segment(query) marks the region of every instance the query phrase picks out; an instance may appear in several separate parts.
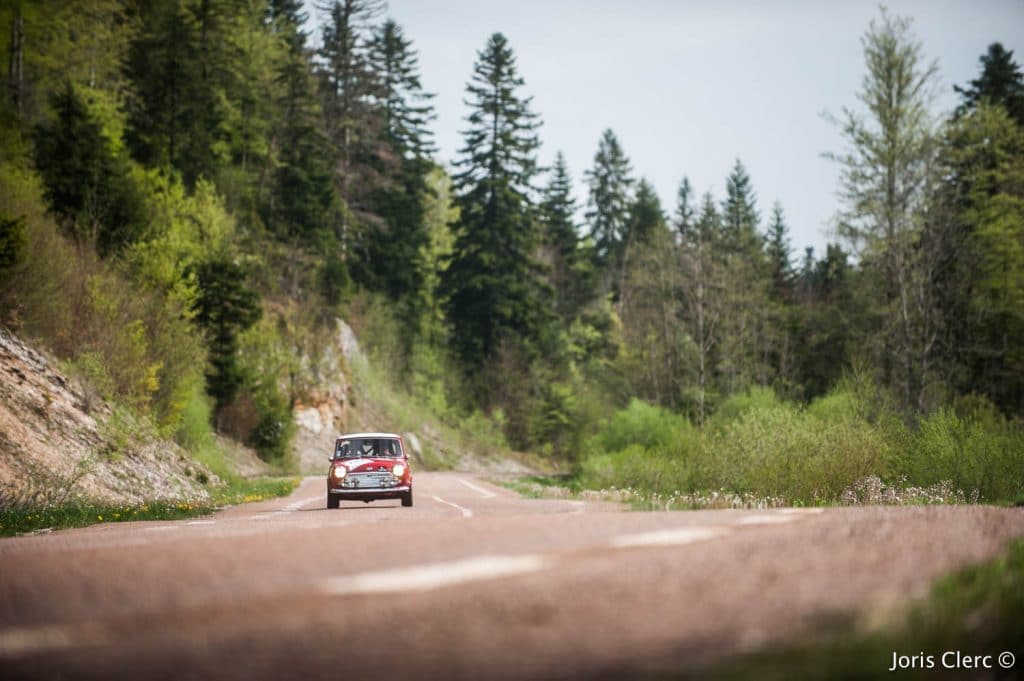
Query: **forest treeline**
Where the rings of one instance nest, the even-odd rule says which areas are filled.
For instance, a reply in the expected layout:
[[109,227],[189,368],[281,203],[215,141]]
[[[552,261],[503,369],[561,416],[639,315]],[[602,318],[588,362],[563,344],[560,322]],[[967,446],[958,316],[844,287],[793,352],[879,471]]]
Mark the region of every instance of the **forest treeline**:
[[541,114],[526,95],[511,43],[499,32],[484,39],[468,78],[462,148],[445,168],[432,141],[432,94],[424,90],[413,40],[377,0],[339,0],[317,4],[319,30],[299,0],[11,0],[0,9],[7,69],[0,130],[0,309],[4,324],[45,343],[109,395],[144,413],[187,445],[212,425],[277,457],[289,447],[291,408],[314,388],[303,359],[321,347],[336,315],[352,319],[395,383],[453,423],[478,411],[497,422],[512,446],[576,461],[602,421],[638,398],[701,427],[734,398],[767,390],[788,403],[807,405],[853,375],[908,425],[944,410],[1008,425],[1024,416],[1024,77],[1011,52],[994,43],[982,53],[976,78],[958,87],[959,107],[948,115],[933,109],[939,74],[906,19],[883,13],[863,34],[865,76],[854,106],[835,115],[840,180],[836,242],[823,253],[793,249],[783,205],[764,206],[741,159],[726,177],[724,196],[696,192],[681,161],[678,193],[666,207],[613,131],[604,131],[584,177],[588,195],[576,197],[565,157],[540,158]]

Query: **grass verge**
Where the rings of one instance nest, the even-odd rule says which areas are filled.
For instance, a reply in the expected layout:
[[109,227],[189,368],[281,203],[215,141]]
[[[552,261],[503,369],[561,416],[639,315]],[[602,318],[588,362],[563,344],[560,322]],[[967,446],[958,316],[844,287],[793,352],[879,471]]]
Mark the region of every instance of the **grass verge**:
[[212,490],[209,499],[197,500],[155,501],[137,505],[105,505],[75,504],[36,509],[0,510],[0,536],[10,536],[49,529],[53,530],[87,526],[98,523],[152,520],[176,520],[205,515],[225,506],[256,502],[290,494],[298,484],[299,478],[267,478],[251,480],[232,479],[226,487]]
[[[763,680],[814,679],[864,679],[887,678],[895,674],[902,678],[1021,678],[1024,667],[1024,541],[1015,541],[1002,557],[961,570],[938,581],[924,599],[912,605],[908,612],[880,626],[820,634],[821,638],[769,652],[761,652],[734,658],[706,669],[674,677],[678,679]],[[891,670],[894,652],[898,656],[919,656],[915,668]],[[971,669],[956,666],[956,651],[965,656],[982,656]],[[1000,654],[1009,652],[1016,659],[1008,670],[1000,665]]]

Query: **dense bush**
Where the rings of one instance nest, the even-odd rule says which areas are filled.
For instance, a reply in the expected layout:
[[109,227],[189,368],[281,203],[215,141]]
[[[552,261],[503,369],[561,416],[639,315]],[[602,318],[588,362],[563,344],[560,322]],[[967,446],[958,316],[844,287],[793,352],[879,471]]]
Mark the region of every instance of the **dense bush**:
[[576,471],[579,482],[589,488],[630,487],[661,495],[717,490],[785,499],[791,503],[835,502],[862,481],[871,477],[896,485],[930,488],[942,484],[964,493],[957,498],[997,501],[1015,499],[1024,489],[1024,431],[996,417],[993,411],[973,405],[971,415],[959,416],[951,410],[941,410],[906,425],[867,381],[849,379],[829,394],[804,407],[780,401],[767,391],[759,390],[727,399],[702,433],[683,418],[660,408],[635,401],[612,417],[588,443],[588,452]]

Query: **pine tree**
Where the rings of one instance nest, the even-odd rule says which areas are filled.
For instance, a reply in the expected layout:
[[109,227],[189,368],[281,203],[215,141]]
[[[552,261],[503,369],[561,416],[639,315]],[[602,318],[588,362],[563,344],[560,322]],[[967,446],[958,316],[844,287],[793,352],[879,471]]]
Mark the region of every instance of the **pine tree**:
[[[328,5],[320,7],[329,14],[322,30],[321,46],[318,51],[320,87],[325,132],[336,154],[335,181],[340,194],[356,218],[365,223],[374,219],[369,203],[371,194],[379,183],[379,174],[367,164],[374,155],[379,134],[379,122],[373,106],[373,98],[380,94],[377,78],[371,67],[368,51],[370,25],[383,9],[381,0],[335,0]],[[361,226],[346,218],[342,227],[342,241],[350,252],[366,251]]]
[[684,176],[680,184],[677,194],[677,205],[673,223],[680,242],[685,242],[692,239],[694,230],[696,226],[697,213],[693,203],[693,189],[688,177]]
[[738,159],[726,180],[726,197],[722,204],[722,231],[721,254],[724,264],[723,275],[726,301],[720,326],[719,365],[728,392],[732,393],[755,384],[765,386],[772,382],[770,354],[778,339],[777,329],[770,323],[768,296],[771,286],[764,249],[764,240],[758,229],[759,217],[751,179]]
[[954,90],[962,96],[963,101],[958,110],[958,115],[976,108],[983,100],[991,104],[1003,106],[1018,125],[1024,126],[1024,77],[1018,64],[1013,61],[1013,50],[1007,51],[1001,43],[996,42],[989,46],[986,54],[980,57],[982,72],[978,78],[971,80],[967,87],[954,86]]
[[369,65],[377,80],[377,93],[385,138],[393,148],[404,157],[421,158],[429,157],[435,150],[428,124],[437,117],[428,101],[435,95],[424,92],[420,80],[418,56],[400,26],[391,18],[375,30],[368,46]]
[[238,335],[256,323],[261,315],[258,293],[245,285],[245,271],[226,255],[216,255],[194,268],[199,292],[195,303],[196,323],[206,332],[210,350],[210,365],[207,372],[207,392],[214,398],[218,412],[234,399],[246,379],[238,363]]
[[738,158],[726,182],[726,197],[722,205],[722,212],[725,246],[733,252],[751,257],[760,251],[762,239],[758,232],[758,226],[760,217],[756,207],[756,199],[749,175],[741,162]]
[[584,175],[589,188],[588,210],[586,214],[595,248],[596,263],[599,268],[617,271],[620,267],[633,181],[631,167],[613,131],[609,129],[602,134],[594,160],[594,166]]
[[642,178],[637,185],[637,189],[629,208],[625,234],[625,240],[628,245],[640,244],[650,239],[655,232],[666,228],[665,215],[659,198],[653,186],[646,178]]
[[405,299],[411,307],[419,304],[418,296],[422,295],[426,275],[420,255],[429,238],[424,221],[422,196],[427,190],[424,178],[433,166],[428,155],[435,150],[427,124],[435,117],[429,102],[433,95],[423,92],[420,82],[417,55],[400,27],[389,19],[375,31],[368,49],[368,60],[378,84],[377,115],[381,117],[379,150],[368,162],[383,180],[373,193],[370,209],[381,220],[367,228],[364,238],[365,246],[364,257],[354,261],[354,276],[371,288],[386,291],[393,299]]
[[307,36],[302,27],[307,18],[300,5],[290,2],[276,2],[271,5],[269,14],[270,28],[286,48],[277,70],[276,82],[278,89],[275,137],[279,140],[279,153],[274,167],[268,169],[271,173],[271,189],[263,212],[273,231],[281,237],[307,239],[315,235],[340,237],[337,216],[342,210],[333,182],[332,158],[325,138],[319,128],[320,110],[315,99],[310,64],[305,45]]
[[766,246],[766,253],[770,266],[775,295],[782,299],[789,298],[793,275],[793,269],[791,259],[791,250],[788,227],[785,221],[782,206],[778,201],[773,205],[771,221],[768,226]]
[[53,120],[38,126],[35,131],[36,165],[45,185],[45,195],[53,211],[66,220],[74,236],[90,241],[94,239],[101,256],[109,254],[139,238],[145,230],[146,216],[141,195],[131,176],[127,160],[114,153],[102,132],[100,124],[75,88],[69,82],[50,99],[55,115]]
[[544,190],[539,209],[542,232],[542,241],[550,261],[550,281],[555,293],[555,309],[563,320],[570,321],[582,304],[589,278],[589,270],[582,260],[582,253],[576,217],[576,201],[572,194],[571,178],[563,154],[559,151],[549,172],[549,182]]
[[192,187],[199,178],[216,179],[219,168],[226,162],[226,147],[222,128],[226,115],[223,105],[230,75],[226,16],[229,10],[224,0],[173,0],[168,2],[149,0],[143,2],[139,14],[142,19],[142,28],[130,51],[127,69],[136,96],[130,99],[129,124],[127,138],[135,157],[145,165],[170,167],[179,171],[187,186]]
[[518,94],[524,82],[517,70],[514,55],[502,33],[492,35],[479,55],[466,91],[470,112],[455,177],[460,215],[453,257],[442,282],[455,350],[465,366],[473,372],[494,354],[502,340],[516,339],[516,345],[535,345],[548,318],[540,268],[535,258],[539,235],[531,204],[532,181],[537,172],[536,151],[539,145],[536,130],[540,123],[530,109],[530,99]]

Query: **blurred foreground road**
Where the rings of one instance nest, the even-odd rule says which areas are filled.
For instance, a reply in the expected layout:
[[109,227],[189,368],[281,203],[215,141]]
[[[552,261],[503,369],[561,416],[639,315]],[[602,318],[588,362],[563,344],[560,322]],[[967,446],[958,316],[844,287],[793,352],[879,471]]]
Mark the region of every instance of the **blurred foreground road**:
[[934,579],[966,564],[996,556],[1011,538],[1024,536],[1024,510],[983,507],[847,508],[812,510],[628,513],[610,504],[528,499],[465,474],[417,473],[414,508],[402,508],[398,501],[344,502],[341,510],[326,510],[323,478],[307,478],[290,498],[236,507],[200,520],[109,524],[39,536],[0,539],[0,677],[7,679],[414,679],[630,678],[648,672],[693,669],[718,657],[771,645],[842,620],[848,614],[893,606],[924,592]]

